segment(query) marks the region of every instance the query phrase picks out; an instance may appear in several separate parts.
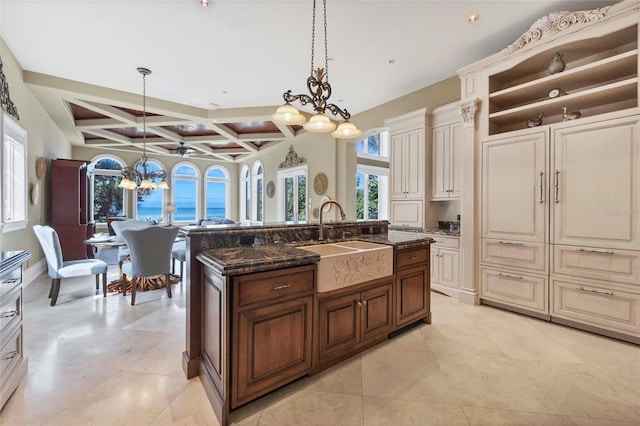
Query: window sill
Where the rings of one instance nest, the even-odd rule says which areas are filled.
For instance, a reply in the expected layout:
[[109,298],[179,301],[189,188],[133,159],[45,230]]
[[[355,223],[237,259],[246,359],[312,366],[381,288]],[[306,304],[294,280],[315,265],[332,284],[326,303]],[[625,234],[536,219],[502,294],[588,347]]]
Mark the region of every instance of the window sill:
[[2,233],[5,233],[23,229],[27,228],[28,220],[23,220],[21,221],[16,221],[4,223],[0,223],[0,228]]

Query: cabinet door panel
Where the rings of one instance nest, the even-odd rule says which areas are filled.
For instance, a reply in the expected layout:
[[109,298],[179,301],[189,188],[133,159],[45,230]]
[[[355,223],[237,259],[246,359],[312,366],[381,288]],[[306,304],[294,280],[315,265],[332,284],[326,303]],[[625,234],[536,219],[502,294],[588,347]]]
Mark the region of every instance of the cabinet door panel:
[[406,134],[401,134],[397,135],[392,135],[391,140],[390,177],[391,193],[390,197],[394,199],[406,197],[404,193],[405,182],[403,182],[403,147],[405,144],[406,138]]
[[433,138],[432,142],[433,146],[432,177],[432,198],[449,198],[449,160],[450,162],[449,153],[450,148],[449,143],[449,126],[446,126],[433,129]]
[[508,138],[483,143],[482,198],[482,236],[486,238],[507,239],[536,242],[545,242],[547,225],[547,206],[545,193],[547,188],[547,133],[536,133],[529,135]]
[[390,222],[395,225],[402,225],[422,228],[423,224],[423,214],[424,202],[418,200],[396,201],[390,201]]
[[319,358],[322,360],[336,356],[355,345],[359,342],[360,316],[360,309],[357,305],[359,298],[359,293],[355,293],[327,300],[320,300],[318,306],[318,335],[318,344]]
[[396,326],[400,326],[409,323],[429,314],[429,295],[428,276],[427,265],[403,270],[397,272],[396,315]]
[[238,333],[241,337],[237,343],[236,370],[236,380],[232,383],[233,393],[232,407],[235,407],[267,392],[308,372],[311,367],[311,346],[313,297],[310,296],[254,309],[248,309],[238,313]]
[[560,274],[604,281],[610,281],[634,285],[640,285],[640,252],[636,251],[612,250],[606,250],[584,247],[553,245],[553,270],[554,274]]
[[554,171],[558,184],[557,202],[553,202],[554,230],[554,243],[560,244],[640,250],[640,148],[640,122],[637,116],[628,118],[555,130],[553,143],[554,157]]
[[439,284],[449,287],[457,289],[459,284],[459,255],[457,250],[440,249],[440,273]]
[[424,138],[422,128],[408,132],[407,137],[407,142],[406,159],[404,163],[406,168],[405,170],[407,186],[405,190],[407,198],[418,198],[422,199],[424,196],[424,164],[425,160],[424,151]]
[[440,249],[436,248],[431,248],[430,255],[430,280],[431,284],[439,284],[439,278],[440,270],[439,263]]
[[390,282],[386,285],[382,285],[373,289],[361,293],[361,300],[363,304],[360,307],[362,311],[362,340],[382,334],[388,333],[391,329],[393,325],[392,312],[392,283]]
[[481,298],[495,301],[521,308],[534,311],[545,314],[549,313],[548,300],[547,277],[530,275],[491,269],[481,267]]

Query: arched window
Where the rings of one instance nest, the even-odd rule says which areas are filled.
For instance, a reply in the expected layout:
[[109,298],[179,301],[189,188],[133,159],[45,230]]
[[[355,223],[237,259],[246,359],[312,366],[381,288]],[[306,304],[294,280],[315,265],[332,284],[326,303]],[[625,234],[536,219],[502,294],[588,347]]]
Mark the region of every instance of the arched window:
[[264,171],[262,163],[260,161],[256,161],[253,166],[252,181],[252,188],[254,191],[252,210],[252,221],[261,222],[263,221],[264,213]]
[[223,219],[228,217],[229,193],[229,174],[227,170],[220,166],[212,166],[205,172],[205,208],[206,210],[204,218],[209,219]]
[[249,167],[246,165],[244,165],[241,170],[240,179],[241,179],[240,186],[240,192],[241,190],[240,199],[240,221],[251,221],[251,176]]
[[107,222],[108,217],[125,215],[126,209],[126,197],[124,197],[124,190],[118,186],[122,178],[121,170],[125,167],[124,161],[114,155],[103,155],[95,156],[89,165],[90,187],[90,193],[91,207],[90,216],[94,222],[102,224]]
[[186,162],[179,162],[174,167],[172,171],[172,189],[173,199],[172,204],[176,206],[176,210],[172,221],[180,223],[195,223],[199,216],[199,204],[198,200],[199,188],[199,171],[193,164]]
[[[165,194],[166,190],[155,189],[157,190],[145,191],[137,191],[135,214],[136,219],[141,220],[147,220],[162,221],[164,214]],[[156,160],[147,160],[147,172],[165,170],[164,166]],[[134,168],[141,173],[143,172],[141,162],[139,160]]]

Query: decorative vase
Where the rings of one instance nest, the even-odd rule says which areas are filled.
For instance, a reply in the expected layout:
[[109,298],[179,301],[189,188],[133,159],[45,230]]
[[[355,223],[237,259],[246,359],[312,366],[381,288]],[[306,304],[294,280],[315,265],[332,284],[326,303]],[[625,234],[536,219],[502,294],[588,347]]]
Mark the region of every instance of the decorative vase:
[[540,113],[537,118],[538,119],[531,119],[527,121],[527,127],[530,128],[536,127],[542,125],[542,121],[543,113]]
[[548,68],[549,73],[551,74],[555,74],[564,71],[566,64],[563,58],[563,55],[558,52],[556,53],[555,53],[550,64]]

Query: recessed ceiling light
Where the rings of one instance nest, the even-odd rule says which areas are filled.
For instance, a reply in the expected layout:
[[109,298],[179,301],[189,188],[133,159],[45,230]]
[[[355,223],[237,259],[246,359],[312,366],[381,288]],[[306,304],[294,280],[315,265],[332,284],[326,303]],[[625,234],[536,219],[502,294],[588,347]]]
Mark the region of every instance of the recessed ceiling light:
[[389,61],[388,59],[388,64],[390,65],[395,64],[396,60],[395,62],[395,59],[390,59]]
[[472,23],[478,21],[479,17],[479,15],[475,14],[473,14],[468,17],[468,22]]
[[207,0],[202,0],[200,1],[201,5],[205,7],[209,5],[209,1]]

